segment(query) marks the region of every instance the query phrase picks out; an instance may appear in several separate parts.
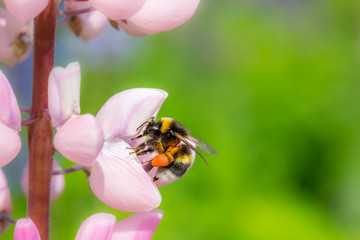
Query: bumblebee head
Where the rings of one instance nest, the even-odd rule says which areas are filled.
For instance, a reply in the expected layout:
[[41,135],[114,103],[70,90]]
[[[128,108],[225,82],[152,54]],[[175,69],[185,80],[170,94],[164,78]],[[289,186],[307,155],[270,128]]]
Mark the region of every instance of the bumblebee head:
[[138,130],[142,127],[145,126],[145,127],[141,134],[131,140],[135,140],[140,138],[144,136],[154,137],[158,135],[159,131],[159,124],[155,121],[153,116],[150,120],[145,122],[139,126],[136,130]]
[[153,137],[158,136],[160,132],[160,128],[159,123],[155,122],[152,118],[152,120],[148,121],[146,126],[142,134],[144,136],[148,136],[152,138]]

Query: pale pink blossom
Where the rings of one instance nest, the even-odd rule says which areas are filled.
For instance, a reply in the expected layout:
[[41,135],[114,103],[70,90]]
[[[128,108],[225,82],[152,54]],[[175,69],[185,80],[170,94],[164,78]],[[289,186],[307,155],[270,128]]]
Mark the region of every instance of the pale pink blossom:
[[54,127],[60,126],[70,118],[71,116],[80,114],[80,87],[81,77],[80,66],[78,62],[74,62],[69,64],[66,68],[58,67],[54,67],[51,72],[49,76],[48,93],[49,91],[49,111],[51,116],[51,120]]
[[114,215],[103,213],[98,213],[91,216],[84,221],[79,229],[75,240],[140,240],[140,239],[144,240],[151,239],[152,236],[157,226],[161,220],[163,216],[163,212],[160,210],[154,210],[147,212],[134,214],[123,220],[116,223],[116,219]]
[[[164,91],[156,89],[132,89],[116,94],[107,101],[95,117],[90,114],[79,115],[73,111],[74,105],[61,103],[63,98],[68,102],[68,97],[59,97],[67,94],[75,89],[68,90],[72,87],[60,87],[64,84],[52,84],[51,81],[71,85],[70,81],[80,82],[80,73],[76,75],[78,79],[68,80],[65,73],[49,77],[49,110],[52,120],[55,115],[53,123],[58,125],[57,132],[54,138],[55,148],[70,160],[81,165],[90,166],[91,172],[89,178],[90,187],[96,196],[106,204],[119,210],[136,212],[141,211],[147,211],[159,206],[161,199],[160,193],[150,177],[143,169],[140,160],[127,148],[139,142],[129,140],[140,132],[136,130],[139,125],[156,115],[167,95]],[[69,96],[76,96],[72,102],[78,104],[78,93],[73,93]],[[61,114],[68,111],[70,114]],[[58,94],[50,94],[51,91]]]
[[141,36],[145,34],[155,34],[161,32],[170,30],[175,28],[183,24],[191,18],[195,12],[199,4],[199,0],[147,0],[142,7],[137,13],[132,16],[125,19],[121,19],[118,23],[129,35],[136,36]]
[[[12,213],[12,206],[10,193],[6,179],[2,169],[0,167],[0,213],[5,213],[9,215],[9,217]],[[1,221],[0,219],[0,235],[6,231],[8,227],[9,223],[6,221]]]
[[97,213],[87,218],[81,225],[77,233],[75,240],[110,240],[115,226],[116,221],[116,217],[114,215],[105,213]]
[[140,9],[147,0],[120,0],[122,1],[116,0],[89,0],[94,7],[101,12],[111,19],[114,20],[126,19],[126,18],[130,17],[140,10]]
[[[105,15],[98,11],[91,11],[86,13],[71,16],[69,21],[67,22],[67,26],[73,31],[75,35],[81,38],[86,41],[96,36],[106,27],[108,23],[108,19]],[[90,2],[83,2],[65,1],[64,6],[65,10],[74,10],[85,9],[91,7]]]
[[16,221],[14,233],[14,240],[40,240],[40,235],[36,226],[34,222],[29,218],[23,218]]
[[4,0],[4,3],[6,7],[11,13],[14,16],[19,20],[23,22],[26,22],[34,18],[42,12],[48,4],[50,0],[35,0],[37,1],[29,0]]
[[10,14],[9,12],[2,8],[0,8],[0,61],[5,63],[11,66],[18,62],[23,60],[29,55],[31,51],[30,44],[32,36],[32,31],[29,23],[24,23],[19,21]]
[[4,166],[14,159],[19,152],[21,147],[21,140],[18,133],[21,129],[21,115],[19,107],[14,93],[5,75],[0,71],[0,167]]
[[[54,175],[51,177],[50,196],[50,200],[53,201],[57,199],[62,193],[64,189],[65,181],[64,175],[60,174],[58,175]],[[27,164],[23,172],[21,182],[21,186],[23,191],[26,196],[28,196],[28,192],[29,186],[28,187],[29,181],[29,168],[28,164]],[[59,170],[62,168],[60,166],[54,158],[52,170],[54,171]]]

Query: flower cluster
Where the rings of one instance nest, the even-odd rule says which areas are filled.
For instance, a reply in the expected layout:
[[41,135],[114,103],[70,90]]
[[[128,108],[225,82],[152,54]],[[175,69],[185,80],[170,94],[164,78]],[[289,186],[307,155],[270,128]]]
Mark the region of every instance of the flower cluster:
[[[87,41],[99,34],[108,24],[117,29],[121,29],[133,36],[141,36],[170,30],[183,24],[192,17],[199,4],[199,0],[63,0],[63,4],[57,0],[3,0],[6,8],[0,8],[0,61],[10,66],[26,58],[30,54],[34,41],[34,69],[33,96],[46,96],[38,98],[33,98],[32,109],[26,111],[31,117],[22,121],[20,108],[11,86],[5,75],[0,70],[0,235],[6,230],[8,223],[15,223],[14,240],[34,240],[47,237],[49,201],[58,198],[63,191],[65,182],[64,173],[81,169],[86,172],[90,188],[100,200],[114,209],[137,213],[116,223],[116,217],[110,214],[98,213],[91,216],[82,223],[76,236],[76,240],[95,239],[150,239],[163,215],[162,210],[153,210],[161,204],[161,197],[158,187],[179,179],[177,177],[166,182],[160,179],[154,183],[154,176],[158,169],[155,164],[147,168],[157,152],[150,146],[140,154],[135,151],[145,146],[144,139],[139,139],[145,123],[155,118],[168,94],[164,90],[148,88],[136,88],[117,93],[106,102],[96,115],[80,113],[80,91],[81,75],[79,62],[70,63],[66,68],[53,66],[55,42],[55,28],[63,23],[80,38]],[[11,218],[13,208],[9,189],[2,168],[13,160],[21,150],[21,140],[19,134],[23,126],[28,126],[29,150],[29,164],[24,169],[21,184],[25,195],[29,197],[29,216],[16,221]],[[77,165],[70,169],[62,169],[56,161],[51,162],[55,151]],[[191,167],[195,157],[195,151],[187,164]],[[39,219],[35,216],[39,212],[44,213]],[[43,25],[48,32],[41,32]],[[154,153],[145,154],[146,150]]]
[[[96,36],[110,23],[114,28],[119,29],[121,28],[130,35],[139,37],[148,34],[155,34],[161,32],[170,30],[183,24],[192,17],[199,3],[199,0],[118,0],[94,0],[84,1],[64,0],[64,10],[59,11],[59,15],[66,15],[65,21],[67,25],[76,35],[84,40],[88,40]],[[10,66],[26,58],[30,53],[32,37],[30,21],[40,14],[49,3],[49,0],[41,0],[37,1],[25,0],[21,1],[15,0],[4,0],[5,5],[9,13],[4,9],[0,9],[0,60]]]

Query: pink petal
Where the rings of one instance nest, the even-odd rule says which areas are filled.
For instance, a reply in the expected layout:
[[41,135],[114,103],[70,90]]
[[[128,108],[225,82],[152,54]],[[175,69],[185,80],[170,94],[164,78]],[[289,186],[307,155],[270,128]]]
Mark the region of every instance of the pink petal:
[[14,236],[14,240],[40,240],[40,236],[35,224],[33,222],[30,218],[24,218],[17,220],[15,227]]
[[136,25],[146,33],[153,34],[164,31],[167,31],[177,27],[183,24],[192,17],[194,13],[198,6],[200,0],[147,0],[144,5],[136,14],[126,20]]
[[125,19],[133,15],[141,8],[145,1],[146,0],[120,0],[122,1],[116,0],[89,0],[94,7],[98,10],[104,14],[109,18],[113,20],[116,20]]
[[[75,21],[69,21],[67,25],[75,34],[81,38],[86,41],[98,35],[107,25],[109,21],[107,17],[98,11],[90,11],[92,12],[81,14],[76,16]],[[65,9],[73,10],[78,9],[84,9],[92,6],[89,2],[77,2],[65,1],[64,3]]]
[[0,46],[3,46],[1,47],[8,45],[11,41],[10,42],[10,37],[8,33],[8,27],[7,29],[8,22],[7,18],[8,14],[8,10],[7,12],[6,9],[2,8],[0,8]]
[[150,178],[143,169],[136,156],[132,154],[130,156],[130,151],[126,149],[129,145],[121,139],[112,139],[112,141],[105,142],[103,149],[93,165],[89,179],[90,186],[95,195],[106,204],[118,210],[134,212],[147,211],[159,206],[161,199],[160,193]]
[[112,235],[116,220],[116,218],[114,215],[103,213],[98,213],[91,216],[84,221],[81,225],[77,233],[75,240],[110,240]]
[[145,240],[149,239],[150,240],[156,228],[163,216],[163,211],[159,210],[153,210],[148,212],[140,213],[135,214],[117,223],[116,223],[114,231],[111,240]]
[[15,130],[20,131],[21,129],[21,115],[17,100],[13,91],[5,75],[0,71],[0,120],[8,126],[14,129]]
[[18,62],[23,60],[30,54],[31,50],[30,46],[25,44],[21,42],[20,35],[22,39],[24,34],[31,38],[32,34],[31,31],[30,24],[21,22],[12,16],[9,12],[4,9],[0,8],[0,61],[1,61],[11,66]]
[[48,4],[50,0],[39,0],[35,1],[29,0],[4,0],[4,3],[6,7],[11,13],[14,16],[19,20],[23,22],[26,22],[34,18],[42,12]]
[[124,20],[120,20],[122,21],[118,21],[118,23],[125,32],[129,35],[136,37],[140,37],[145,35],[147,34],[143,31],[136,25],[131,22],[126,21]]
[[61,67],[57,67],[53,68],[50,74],[49,79],[49,84],[48,88],[49,94],[49,110],[53,125],[55,127],[67,120],[72,114],[80,114],[80,87],[81,77],[80,66],[78,62],[73,62],[68,65],[65,69]]
[[6,165],[10,162],[16,157],[20,150],[21,146],[21,140],[17,132],[17,131],[14,130],[10,128],[5,125],[0,121],[0,167],[2,167]]
[[27,33],[30,35],[32,35],[31,23],[25,22],[20,21],[7,11],[5,11],[6,23],[7,21],[6,28],[9,35],[9,39],[13,40],[12,41],[17,38],[20,33]]
[[[61,175],[56,175],[52,176],[51,181],[50,200],[53,201],[57,199],[62,193],[64,189],[65,181],[64,174],[59,174]],[[28,186],[29,178],[28,180],[29,171],[29,167],[27,163],[22,175],[21,184],[22,190],[27,197],[28,195]],[[61,168],[57,162],[58,161],[54,160],[52,170],[60,170]]]
[[0,213],[2,212],[6,212],[9,214],[13,213],[12,212],[12,206],[10,193],[5,175],[3,172],[3,171],[0,167]]
[[91,165],[100,152],[104,142],[104,137],[101,126],[99,122],[93,115],[89,114],[85,114],[71,118],[63,125],[58,129],[54,139],[55,148],[62,154],[71,161],[81,165],[87,166]]
[[[11,215],[12,211],[12,206],[10,193],[6,179],[2,169],[0,167],[0,213],[5,212],[9,215]],[[0,221],[0,235],[6,231],[8,227],[9,223],[4,221]]]
[[140,131],[135,131],[141,124],[156,115],[168,94],[164,91],[159,89],[143,88],[136,88],[121,92],[113,96],[105,103],[96,116],[100,121],[104,131],[105,139],[109,139],[113,137],[118,137],[122,138],[136,135]]

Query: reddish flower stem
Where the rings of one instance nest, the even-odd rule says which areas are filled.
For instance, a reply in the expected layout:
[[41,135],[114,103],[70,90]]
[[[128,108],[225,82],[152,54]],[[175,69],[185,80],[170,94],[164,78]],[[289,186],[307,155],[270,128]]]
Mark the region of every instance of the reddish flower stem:
[[50,0],[48,5],[42,13],[35,19],[34,32],[33,69],[32,103],[30,116],[37,115],[37,120],[29,125],[28,130],[29,154],[29,187],[28,210],[28,215],[35,223],[39,231],[42,240],[49,240],[49,234],[50,195],[50,186],[53,152],[52,142],[53,130],[49,119],[44,112],[48,107],[48,76],[54,64],[55,34],[58,0]]

